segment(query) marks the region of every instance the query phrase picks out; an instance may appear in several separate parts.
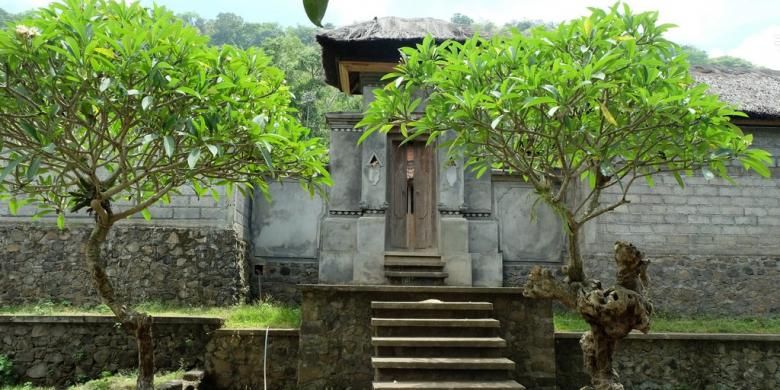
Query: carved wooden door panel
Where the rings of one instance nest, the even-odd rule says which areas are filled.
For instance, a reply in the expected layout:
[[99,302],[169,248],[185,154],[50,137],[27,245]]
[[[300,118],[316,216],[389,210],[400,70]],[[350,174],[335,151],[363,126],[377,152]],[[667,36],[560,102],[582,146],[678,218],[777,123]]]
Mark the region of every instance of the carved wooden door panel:
[[408,194],[406,179],[406,152],[405,148],[400,146],[400,142],[393,142],[391,148],[392,164],[390,165],[389,202],[389,209],[390,213],[387,220],[388,227],[389,244],[391,249],[403,249],[407,248],[407,216]]
[[392,143],[392,163],[390,167],[388,233],[389,245],[391,249],[404,250],[421,250],[434,248],[436,243],[435,236],[436,231],[435,222],[435,176],[433,147],[426,147],[424,143],[411,143],[402,145],[397,141]]

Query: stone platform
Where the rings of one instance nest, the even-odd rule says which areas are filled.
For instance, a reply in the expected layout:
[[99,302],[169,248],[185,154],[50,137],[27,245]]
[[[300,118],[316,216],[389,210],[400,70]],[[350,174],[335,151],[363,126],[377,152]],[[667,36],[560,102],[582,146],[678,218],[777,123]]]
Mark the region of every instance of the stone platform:
[[350,285],[301,285],[303,296],[299,350],[298,389],[351,388],[357,389],[370,388],[375,374],[370,363],[374,348],[371,343],[372,335],[372,301],[416,302],[431,299],[453,302],[490,302],[493,306],[493,317],[502,324],[497,335],[506,341],[506,357],[517,363],[510,374],[511,378],[531,389],[555,389],[555,344],[551,302],[547,300],[529,299],[522,296],[522,288],[491,288],[438,286]]

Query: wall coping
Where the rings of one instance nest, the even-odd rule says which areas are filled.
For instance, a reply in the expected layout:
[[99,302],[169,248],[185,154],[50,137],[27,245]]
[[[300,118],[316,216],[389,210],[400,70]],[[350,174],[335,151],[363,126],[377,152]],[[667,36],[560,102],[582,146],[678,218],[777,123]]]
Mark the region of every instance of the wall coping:
[[[113,324],[118,322],[115,316],[107,315],[59,315],[55,316],[35,315],[0,315],[0,323],[5,323],[54,324],[58,323],[63,324]],[[153,316],[153,322],[156,324],[204,324],[223,325],[224,319],[213,317],[174,316]]]
[[[214,332],[215,337],[247,336],[256,336],[265,337],[266,333],[266,328],[221,328]],[[299,337],[300,328],[269,328],[268,333],[269,337]]]
[[[750,341],[773,342],[780,342],[780,334],[745,334],[723,333],[673,333],[652,333],[646,334],[636,333],[632,333],[627,336],[627,339],[638,340],[687,340],[718,341]],[[583,332],[555,332],[555,339],[578,339],[582,337]]]
[[394,285],[336,285],[314,284],[299,284],[302,291],[360,292],[386,292],[391,293],[395,292],[402,293],[458,293],[481,294],[499,294],[522,295],[524,288],[514,287],[475,287],[453,286],[416,286]]

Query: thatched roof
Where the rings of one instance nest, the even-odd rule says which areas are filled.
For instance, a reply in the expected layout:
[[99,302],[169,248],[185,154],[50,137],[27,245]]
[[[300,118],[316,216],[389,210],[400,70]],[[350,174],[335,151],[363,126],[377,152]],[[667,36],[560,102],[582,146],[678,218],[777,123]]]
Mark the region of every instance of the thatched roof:
[[717,67],[704,67],[696,66],[691,69],[692,77],[698,82],[707,84],[710,88],[710,92],[719,95],[721,99],[734,105],[739,109],[749,115],[750,119],[780,119],[780,71],[765,69],[728,69]]
[[316,39],[322,47],[322,58],[327,83],[340,88],[338,61],[396,62],[401,58],[397,49],[407,46],[413,46],[418,43],[429,34],[437,41],[443,41],[449,39],[463,41],[472,36],[472,32],[468,29],[449,22],[432,18],[416,18],[382,17],[368,21],[325,31],[317,35]]
[[[316,39],[322,47],[322,59],[328,84],[341,88],[339,69],[339,61],[359,61],[396,63],[400,57],[398,49],[407,46],[414,46],[429,34],[437,41],[443,41],[449,39],[464,41],[474,34],[469,29],[446,21],[430,18],[415,18],[383,17],[368,21],[325,31],[317,35]],[[749,115],[751,119],[780,119],[780,71],[761,69],[728,69],[717,67],[706,67],[694,66],[691,71],[694,78],[697,82],[709,84],[711,91]],[[353,93],[359,93],[357,74],[349,74],[349,87]]]

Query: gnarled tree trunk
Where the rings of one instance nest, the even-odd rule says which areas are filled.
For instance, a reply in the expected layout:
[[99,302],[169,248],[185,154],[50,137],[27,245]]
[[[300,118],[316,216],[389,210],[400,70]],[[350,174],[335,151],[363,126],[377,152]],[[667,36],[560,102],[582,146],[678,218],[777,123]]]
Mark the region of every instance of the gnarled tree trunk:
[[[112,225],[111,218],[104,213],[97,212],[96,223],[87,241],[85,257],[87,268],[91,275],[93,283],[103,303],[109,307],[125,329],[136,337],[138,347],[139,371],[137,382],[137,390],[154,390],[154,347],[152,329],[153,320],[151,316],[137,312],[118,302],[117,302],[112,284],[106,273],[106,263],[101,254],[101,247],[105,242]],[[93,208],[96,206],[93,201]]]
[[[645,293],[648,282],[646,271],[649,262],[643,259],[641,253],[630,243],[620,241],[615,244],[615,259],[617,266],[616,285],[605,290],[597,280],[583,282],[569,279],[562,281],[555,278],[551,271],[536,267],[532,270],[525,287],[524,295],[532,297],[557,299],[580,314],[590,326],[591,330],[585,333],[580,341],[583,352],[585,367],[591,377],[591,385],[582,389],[595,390],[623,390],[618,374],[613,368],[613,359],[619,341],[625,337],[634,329],[647,333],[650,328],[650,317],[654,308]],[[578,251],[570,253],[580,255]]]

